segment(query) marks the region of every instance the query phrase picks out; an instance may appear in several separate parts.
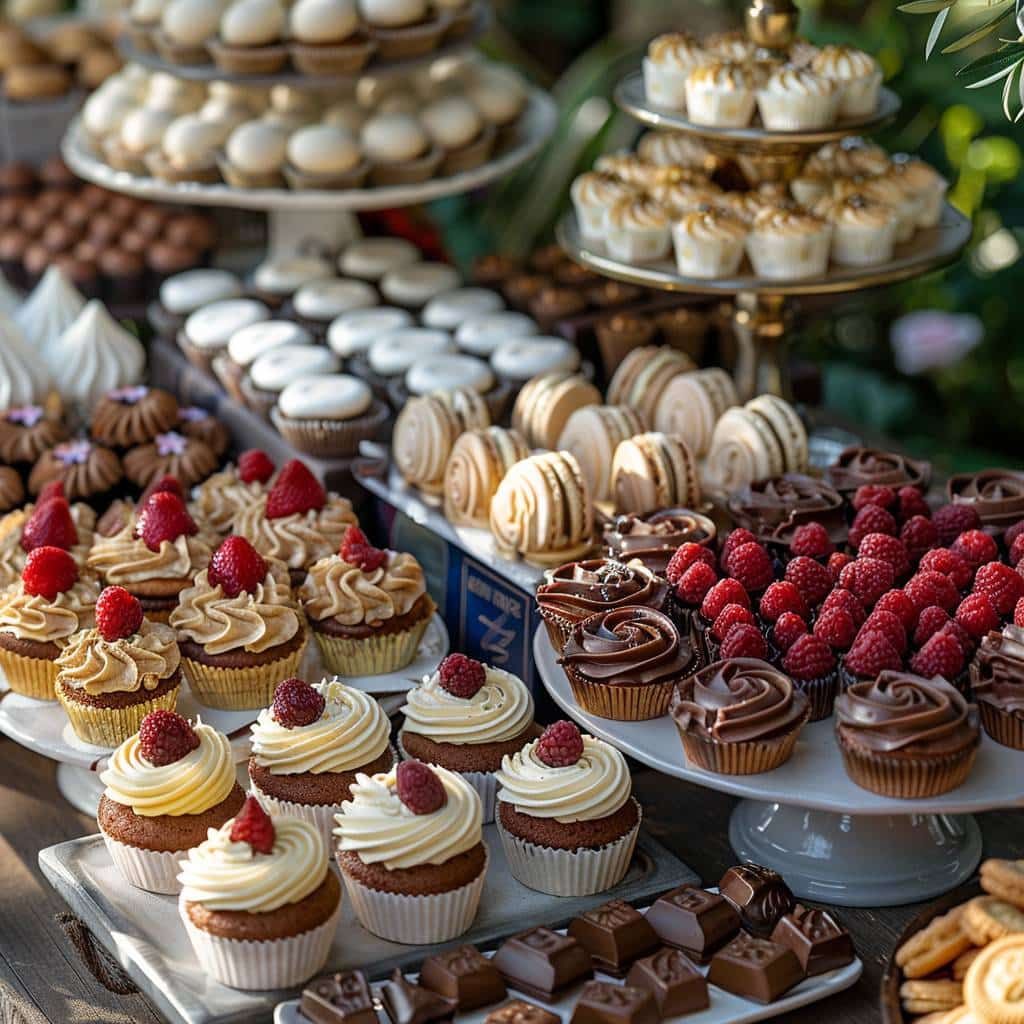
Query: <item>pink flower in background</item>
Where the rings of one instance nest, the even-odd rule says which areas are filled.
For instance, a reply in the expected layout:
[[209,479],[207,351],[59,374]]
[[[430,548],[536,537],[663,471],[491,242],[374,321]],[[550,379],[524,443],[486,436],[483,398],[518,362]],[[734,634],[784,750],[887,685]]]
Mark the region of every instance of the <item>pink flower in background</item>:
[[891,343],[897,367],[902,373],[912,375],[953,365],[981,342],[984,330],[980,318],[971,313],[953,314],[935,310],[928,310],[908,314],[894,321],[891,331]]
[[17,407],[9,409],[6,414],[6,418],[9,422],[22,425],[26,427],[33,427],[43,418],[44,412],[42,407],[35,405],[26,405],[28,406]]
[[182,455],[186,451],[188,443],[188,439],[176,432],[170,432],[156,436],[155,442],[158,455],[162,457],[173,455]]

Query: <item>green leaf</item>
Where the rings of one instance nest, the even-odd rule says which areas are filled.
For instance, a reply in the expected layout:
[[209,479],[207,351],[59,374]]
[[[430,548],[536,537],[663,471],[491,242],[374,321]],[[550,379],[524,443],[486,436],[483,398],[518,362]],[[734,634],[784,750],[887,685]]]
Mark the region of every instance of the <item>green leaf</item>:
[[898,6],[898,10],[904,13],[913,14],[924,14],[937,13],[951,8],[956,4],[957,0],[909,0],[911,1]]
[[1024,54],[1024,43],[1013,43],[998,50],[981,56],[965,65],[956,71],[956,76],[983,74],[988,74],[1012,64]]
[[957,52],[970,46],[992,33],[1003,20],[1014,15],[1013,7],[998,14],[993,18],[969,32],[954,42],[943,48],[942,53],[947,54]]
[[978,81],[971,83],[966,86],[967,89],[975,89],[982,88],[1008,76],[1012,76],[1024,58],[1022,58]]
[[1010,109],[1010,99],[1013,88],[1014,79],[1018,69],[1014,68],[1009,74],[1004,85],[1002,97],[1002,102],[1004,114],[1009,121],[1013,119]]
[[938,13],[933,22],[926,42],[925,51],[925,59],[928,60],[938,40],[951,8],[946,8]]

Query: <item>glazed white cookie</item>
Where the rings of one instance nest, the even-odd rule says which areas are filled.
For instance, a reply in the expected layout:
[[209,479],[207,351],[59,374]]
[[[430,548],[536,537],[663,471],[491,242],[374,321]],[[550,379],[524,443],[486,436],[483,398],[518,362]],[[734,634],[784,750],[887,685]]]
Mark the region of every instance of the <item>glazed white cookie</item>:
[[257,359],[266,353],[282,346],[303,346],[312,344],[313,340],[312,335],[303,327],[290,321],[280,320],[266,320],[242,328],[232,334],[227,347],[228,355],[233,362],[241,367],[248,367]]
[[159,294],[161,305],[170,313],[181,316],[187,315],[204,306],[220,301],[237,298],[242,295],[242,284],[238,277],[229,271],[209,268],[202,268],[183,272],[169,278],[161,285]]
[[382,278],[380,284],[381,293],[387,301],[408,308],[422,308],[434,297],[457,288],[461,282],[461,276],[455,268],[440,262],[424,261],[395,268],[387,272]]
[[421,395],[441,390],[467,389],[483,394],[492,390],[495,384],[495,378],[488,364],[484,361],[472,356],[452,353],[421,357],[405,373],[405,386],[410,394]]
[[463,287],[436,296],[427,303],[420,316],[424,326],[454,331],[468,320],[500,312],[504,307],[504,301],[500,294],[492,290],[479,287]]
[[345,313],[355,310],[373,307],[379,302],[376,289],[363,281],[343,279],[330,279],[311,282],[301,287],[293,296],[293,305],[296,313],[309,321],[328,322]]
[[338,264],[341,275],[377,282],[389,272],[420,262],[421,254],[416,246],[404,239],[399,238],[381,237],[356,240],[346,247],[339,258]]
[[259,357],[250,367],[249,378],[254,386],[262,391],[280,392],[292,381],[305,377],[334,373],[339,369],[338,357],[325,347],[315,345],[293,346],[277,348]]

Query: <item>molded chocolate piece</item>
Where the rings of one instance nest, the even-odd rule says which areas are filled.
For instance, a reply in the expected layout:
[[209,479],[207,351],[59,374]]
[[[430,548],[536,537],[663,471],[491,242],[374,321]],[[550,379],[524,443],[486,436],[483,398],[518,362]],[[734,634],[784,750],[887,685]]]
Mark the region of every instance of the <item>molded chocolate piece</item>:
[[791,949],[766,939],[742,933],[713,956],[707,978],[708,982],[736,995],[765,1004],[773,1002],[802,980],[804,975],[796,955]]
[[590,955],[574,937],[561,935],[545,927],[537,927],[520,933],[507,940],[495,953],[493,961],[509,986],[543,1000],[547,1000],[579,981],[592,977],[593,967]]
[[739,913],[743,928],[763,938],[767,938],[781,918],[792,910],[795,902],[792,892],[781,876],[771,869],[752,863],[746,863],[731,868],[724,874],[719,884],[720,893]]
[[627,985],[646,989],[652,993],[657,1004],[662,1018],[684,1015],[706,1008],[711,1004],[706,979],[688,957],[678,949],[663,948],[652,955],[638,960],[631,968],[626,980]]
[[571,922],[567,934],[577,939],[590,954],[596,967],[603,972],[622,977],[636,959],[656,949],[660,943],[654,930],[641,913],[623,900],[613,900],[601,906],[585,912]]
[[498,1002],[507,995],[506,986],[497,968],[473,946],[466,945],[433,955],[426,959],[420,969],[419,984],[447,998],[456,1000],[460,1012],[469,1011]]
[[663,943],[680,949],[699,963],[707,963],[714,952],[736,935],[740,927],[739,914],[723,896],[709,892],[693,885],[683,885],[661,896],[647,911],[647,919]]

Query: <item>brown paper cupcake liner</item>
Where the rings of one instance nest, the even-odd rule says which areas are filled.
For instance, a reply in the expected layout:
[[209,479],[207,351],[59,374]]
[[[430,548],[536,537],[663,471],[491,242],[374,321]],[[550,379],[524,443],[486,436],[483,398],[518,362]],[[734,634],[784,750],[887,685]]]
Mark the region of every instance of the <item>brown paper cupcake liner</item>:
[[486,124],[477,138],[459,149],[445,152],[441,164],[439,172],[441,176],[449,176],[470,171],[480,166],[488,160],[495,147],[497,139],[497,133],[494,127]]
[[358,454],[359,444],[365,440],[372,440],[389,417],[389,410],[383,402],[375,399],[366,413],[348,420],[312,419],[295,419],[283,415],[275,405],[270,412],[271,421],[280,434],[298,450],[311,455],[327,458],[346,458]]
[[810,680],[794,680],[794,686],[806,695],[810,703],[810,714],[809,721],[814,722],[826,719],[833,714],[834,703],[839,691],[839,682],[838,673],[834,670],[825,676]]
[[985,701],[979,701],[980,717],[985,732],[994,740],[1004,746],[1019,750],[1024,750],[1024,714],[1004,711]]
[[302,171],[287,163],[283,169],[283,175],[289,187],[296,191],[316,190],[341,191],[361,188],[370,172],[370,164],[365,159],[346,172],[334,174],[314,174]]
[[372,163],[369,177],[373,184],[380,187],[387,187],[421,183],[434,177],[444,155],[438,147],[432,147],[427,153],[418,158],[398,163]]
[[208,44],[208,49],[215,65],[220,69],[230,74],[274,74],[280,71],[287,65],[289,58],[288,48],[282,44],[249,47],[229,46],[218,40],[211,40]]
[[432,616],[432,612],[404,632],[379,635],[358,639],[334,636],[314,630],[314,636],[320,649],[326,669],[330,672],[342,676],[381,675],[400,670],[415,660],[420,643]]
[[546,629],[551,645],[557,656],[561,654],[565,643],[567,642],[576,623],[548,611],[543,608],[539,608],[539,613]]
[[883,796],[901,799],[922,799],[944,794],[960,786],[967,779],[976,758],[978,743],[968,750],[954,754],[927,758],[895,757],[856,748],[844,741],[840,732],[838,742],[848,776],[860,787]]
[[450,19],[446,17],[437,17],[411,26],[394,28],[370,27],[369,32],[371,39],[376,43],[378,59],[387,61],[396,60],[403,60],[424,55],[436,49],[449,25]]
[[764,773],[775,769],[787,761],[793,752],[802,724],[784,735],[770,740],[729,743],[705,739],[689,731],[679,730],[684,750],[688,760],[696,766],[716,774],[735,775],[748,775]]
[[602,684],[585,680],[569,667],[564,668],[574,697],[582,709],[599,717],[620,721],[641,721],[657,718],[666,714],[676,681],[642,685]]
[[156,710],[174,710],[181,686],[176,686],[159,696],[122,708],[106,708],[70,701],[58,692],[58,697],[78,738],[92,745],[111,748],[116,747],[138,731],[145,716]]
[[342,43],[319,45],[292,42],[289,46],[290,57],[295,69],[304,74],[315,76],[330,76],[355,74],[363,70],[375,54],[377,47],[374,41],[362,35],[358,35]]
[[9,688],[12,692],[35,699],[47,701],[56,701],[55,683],[59,668],[54,660],[27,657],[8,650],[0,650],[0,666],[5,674]]

